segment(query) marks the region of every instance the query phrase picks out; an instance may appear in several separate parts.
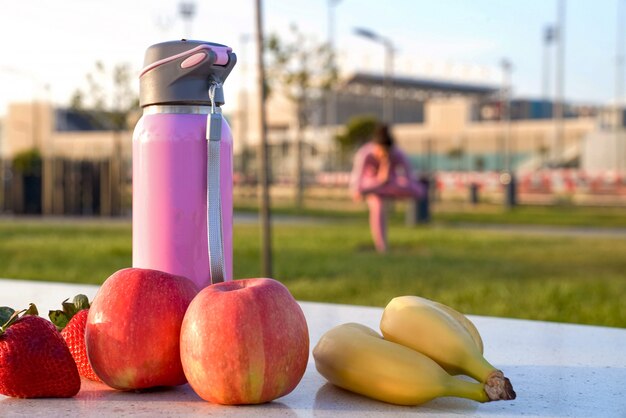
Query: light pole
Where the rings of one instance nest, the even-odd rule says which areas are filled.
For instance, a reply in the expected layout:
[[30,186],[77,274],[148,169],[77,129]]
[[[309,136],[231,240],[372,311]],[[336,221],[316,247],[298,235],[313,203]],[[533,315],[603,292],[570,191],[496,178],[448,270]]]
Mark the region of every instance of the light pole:
[[556,69],[557,73],[556,78],[556,96],[554,113],[555,125],[555,143],[553,149],[553,162],[555,166],[559,166],[559,161],[563,158],[564,144],[564,123],[565,105],[564,101],[565,51],[565,27],[566,5],[565,0],[558,0],[557,15],[557,29],[556,34],[558,42],[557,46]]
[[[331,60],[330,65],[333,73],[337,72],[337,67],[335,49],[335,7],[339,4],[341,0],[328,0],[328,45],[331,52]],[[336,94],[333,86],[329,87],[326,106],[326,124],[329,128],[337,123],[336,110]]]
[[543,55],[542,94],[544,102],[543,109],[544,113],[544,117],[548,117],[548,109],[551,109],[550,100],[550,47],[555,38],[555,29],[553,25],[548,25],[544,28],[543,37]]
[[615,169],[618,174],[621,169],[623,156],[621,132],[624,121],[623,118],[623,108],[622,104],[623,98],[624,58],[624,21],[626,9],[623,0],[618,0],[617,9],[617,31],[616,50],[615,73],[615,122],[614,129],[616,158],[615,163]]
[[501,120],[504,133],[504,171],[501,176],[501,180],[505,188],[505,204],[507,208],[513,208],[516,204],[516,181],[512,167],[511,160],[511,98],[512,82],[511,84],[512,65],[509,59],[504,58],[501,60],[502,76],[502,107]]
[[194,2],[190,1],[184,1],[179,4],[179,12],[182,18],[185,22],[185,37],[190,38],[192,37],[192,21],[195,15],[196,11],[196,6]]
[[[336,81],[337,70],[337,66],[335,40],[335,8],[342,0],[328,0],[328,46],[330,50],[330,64],[332,75]],[[328,88],[326,99],[326,118],[325,123],[329,144],[334,144],[333,138],[334,126],[338,123],[337,112],[337,94],[335,88],[334,81]],[[330,145],[330,150],[334,149],[333,145]],[[334,151],[332,155],[337,155]]]
[[501,98],[502,106],[501,119],[504,135],[504,169],[507,173],[511,171],[511,148],[510,144],[511,138],[511,81],[512,65],[509,59],[505,58],[501,59],[502,77],[502,88]]
[[383,121],[389,124],[393,123],[394,109],[393,76],[394,69],[393,65],[394,59],[394,48],[391,40],[380,35],[368,29],[362,28],[355,28],[354,30],[355,34],[383,45],[385,49],[385,65],[383,81],[384,88],[383,111]]
[[241,61],[240,59],[241,66],[240,68],[242,80],[240,94],[239,113],[240,136],[239,141],[241,145],[240,169],[245,181],[248,176],[248,137],[249,133],[248,124],[249,113],[248,98],[248,89],[247,76],[248,72],[247,51],[247,43],[252,40],[252,36],[249,34],[244,34],[240,36],[241,49],[240,51]]

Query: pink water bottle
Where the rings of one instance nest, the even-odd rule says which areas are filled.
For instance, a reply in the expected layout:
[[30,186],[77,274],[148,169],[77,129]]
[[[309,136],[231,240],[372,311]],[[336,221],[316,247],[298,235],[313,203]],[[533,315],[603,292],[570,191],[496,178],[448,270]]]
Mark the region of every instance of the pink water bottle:
[[224,103],[222,85],[236,63],[236,56],[229,47],[207,42],[183,40],[155,44],[147,49],[143,69],[140,76],[140,103],[144,112],[133,133],[133,170],[132,267],[155,269],[187,277],[201,288],[213,283],[232,279],[232,134],[226,120],[222,118],[220,106]]

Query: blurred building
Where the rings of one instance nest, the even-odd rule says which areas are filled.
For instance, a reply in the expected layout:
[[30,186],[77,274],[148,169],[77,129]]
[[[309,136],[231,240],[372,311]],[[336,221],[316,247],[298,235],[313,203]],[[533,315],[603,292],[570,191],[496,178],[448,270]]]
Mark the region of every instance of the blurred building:
[[[503,120],[503,104],[497,86],[412,78],[394,78],[393,131],[400,147],[408,153],[416,169],[427,171],[499,171],[505,169],[507,148],[512,169],[527,172],[546,167],[567,167],[585,170],[626,170],[624,127],[624,115],[611,106],[605,108],[568,104],[561,125],[552,118],[552,103],[540,100],[516,98],[511,101],[510,124]],[[0,212],[89,215],[121,215],[131,213],[131,130],[117,131],[96,113],[52,107],[48,102],[13,103],[0,126]],[[326,97],[320,97],[312,101],[308,108],[310,124],[302,131],[304,171],[310,183],[320,172],[344,172],[350,168],[349,163],[340,158],[334,137],[352,117],[367,115],[382,119],[383,77],[357,72],[345,78],[335,91],[335,112],[329,124]],[[293,183],[296,168],[295,143],[298,134],[295,109],[292,102],[277,95],[268,101],[268,118],[271,176],[274,183]],[[234,132],[236,181],[255,180],[257,145],[259,141],[256,119],[258,112],[256,100],[247,100],[248,107],[236,109],[227,103],[225,110]],[[139,110],[127,126],[134,126]]]
[[0,142],[0,212],[21,213],[41,213],[51,215],[93,215],[118,215],[130,212],[131,156],[131,131],[115,131],[95,113],[56,108],[47,102],[12,103],[3,121]]
[[[515,98],[511,102],[511,124],[503,121],[503,103],[498,86],[414,78],[398,77],[393,80],[394,92],[393,129],[400,146],[409,153],[416,168],[427,170],[501,170],[505,168],[505,153],[507,137],[512,169],[535,169],[546,166],[579,167],[588,160],[581,155],[588,148],[582,144],[590,141],[594,132],[613,130],[612,123],[604,127],[599,118],[604,111],[596,106],[567,104],[560,132],[552,114],[553,103],[543,100]],[[346,170],[336,160],[337,152],[334,137],[352,117],[367,115],[382,119],[384,90],[382,76],[362,73],[348,75],[338,86],[335,95],[336,110],[333,123],[328,123],[327,100],[322,96],[311,104],[309,110],[311,123],[303,133],[306,170],[311,174],[323,170]],[[268,138],[274,180],[290,179],[295,169],[294,140],[297,134],[296,112],[293,104],[283,97],[271,97],[268,103]],[[235,149],[238,161],[245,152],[250,161],[246,166],[254,173],[255,154],[258,141],[256,126],[256,104],[254,100],[249,106],[234,113],[231,119],[236,138]],[[615,157],[611,161],[597,162],[607,169],[615,168]]]

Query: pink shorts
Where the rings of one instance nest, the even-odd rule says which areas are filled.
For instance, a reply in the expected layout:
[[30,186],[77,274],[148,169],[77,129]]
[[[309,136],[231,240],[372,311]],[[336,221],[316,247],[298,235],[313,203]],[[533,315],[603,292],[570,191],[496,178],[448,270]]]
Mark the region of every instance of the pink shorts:
[[365,194],[375,194],[384,198],[413,198],[420,199],[424,197],[425,193],[424,187],[421,184],[413,182],[407,182],[397,181],[395,182],[390,182],[382,184],[374,184],[368,187],[367,183],[360,188],[360,193]]

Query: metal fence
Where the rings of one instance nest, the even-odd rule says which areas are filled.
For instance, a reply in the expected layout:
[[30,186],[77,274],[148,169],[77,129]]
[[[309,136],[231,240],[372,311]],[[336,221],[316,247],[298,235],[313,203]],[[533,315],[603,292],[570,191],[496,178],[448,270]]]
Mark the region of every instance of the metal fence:
[[94,216],[125,216],[131,214],[132,174],[131,162],[112,158],[99,160],[75,160],[60,158],[48,158],[43,160],[39,171],[27,173],[22,172],[9,161],[0,160],[0,213],[11,214]]

